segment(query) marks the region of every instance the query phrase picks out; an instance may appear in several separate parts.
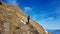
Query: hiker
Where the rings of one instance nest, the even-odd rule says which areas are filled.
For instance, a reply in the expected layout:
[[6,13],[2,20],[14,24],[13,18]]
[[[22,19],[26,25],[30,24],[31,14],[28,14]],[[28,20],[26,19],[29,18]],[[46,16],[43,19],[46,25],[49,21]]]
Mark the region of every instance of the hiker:
[[29,20],[25,23],[28,24],[29,24],[30,17],[28,15],[27,20]]

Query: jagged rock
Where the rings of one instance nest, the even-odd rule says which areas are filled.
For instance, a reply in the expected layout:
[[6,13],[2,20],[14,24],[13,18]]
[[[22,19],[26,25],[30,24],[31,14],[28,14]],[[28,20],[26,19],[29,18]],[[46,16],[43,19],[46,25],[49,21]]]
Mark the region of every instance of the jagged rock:
[[31,19],[30,18],[30,22],[27,26],[26,22],[28,21],[27,18],[27,16],[23,13],[25,12],[21,12],[23,11],[16,6],[11,5],[7,4],[2,3],[4,4],[0,5],[0,34],[46,34],[46,33],[41,25],[40,25]]

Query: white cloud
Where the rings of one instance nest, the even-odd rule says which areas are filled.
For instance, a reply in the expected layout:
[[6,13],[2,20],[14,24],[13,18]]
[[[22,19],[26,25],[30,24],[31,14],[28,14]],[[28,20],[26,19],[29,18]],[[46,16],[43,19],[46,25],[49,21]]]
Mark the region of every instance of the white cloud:
[[17,0],[6,0],[6,4],[7,3],[15,5],[18,5]]
[[47,22],[52,21],[56,18],[52,17],[50,17],[45,19],[39,20],[42,22]]
[[46,20],[53,20],[54,18],[55,17],[50,17]]
[[32,11],[32,8],[30,7],[24,7],[25,12]]

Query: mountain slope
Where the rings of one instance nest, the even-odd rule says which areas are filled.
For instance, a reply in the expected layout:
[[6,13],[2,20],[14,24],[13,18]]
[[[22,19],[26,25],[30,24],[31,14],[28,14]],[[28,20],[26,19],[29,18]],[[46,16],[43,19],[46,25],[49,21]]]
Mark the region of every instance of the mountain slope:
[[7,4],[2,3],[4,4],[0,5],[0,34],[46,34],[46,33],[41,25],[40,25],[31,19],[30,18],[30,23],[29,24],[25,23],[28,22],[27,17],[24,13],[25,12],[21,12],[23,11],[16,6],[11,5]]

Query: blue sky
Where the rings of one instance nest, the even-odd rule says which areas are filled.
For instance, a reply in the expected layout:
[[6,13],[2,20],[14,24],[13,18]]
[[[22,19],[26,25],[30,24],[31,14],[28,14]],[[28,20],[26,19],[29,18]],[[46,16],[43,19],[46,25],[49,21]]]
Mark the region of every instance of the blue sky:
[[44,27],[44,29],[60,29],[60,0],[4,0],[2,1],[8,4],[12,4],[17,6],[23,10],[23,12],[25,12],[27,16],[28,14],[31,18]]

